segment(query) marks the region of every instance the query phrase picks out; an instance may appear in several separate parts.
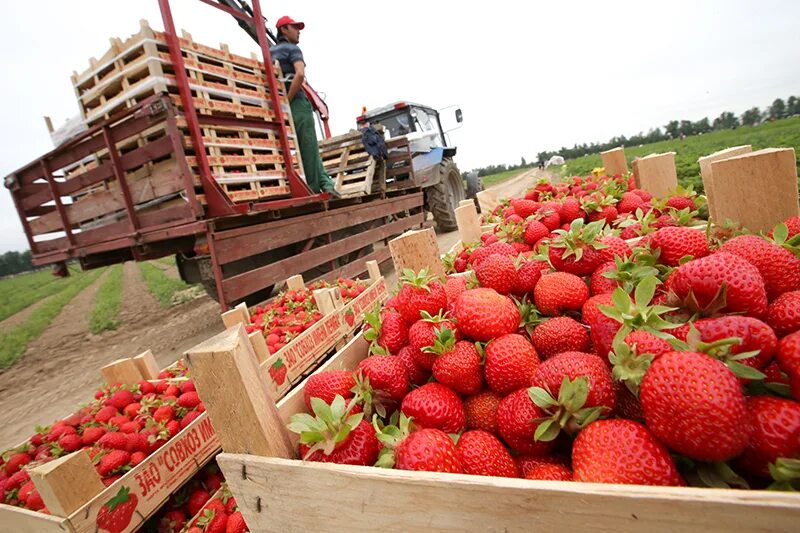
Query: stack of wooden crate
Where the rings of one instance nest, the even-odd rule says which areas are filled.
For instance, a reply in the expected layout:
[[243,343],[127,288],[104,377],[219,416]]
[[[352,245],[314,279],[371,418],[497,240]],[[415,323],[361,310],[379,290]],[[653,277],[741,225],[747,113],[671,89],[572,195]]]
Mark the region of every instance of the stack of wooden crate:
[[[86,71],[73,74],[72,79],[82,117],[90,127],[157,94],[167,94],[178,110],[178,125],[183,133],[186,159],[199,187],[199,167],[195,148],[190,139],[177,84],[175,66],[170,55],[165,34],[153,30],[146,21],[142,21],[140,31],[126,40],[114,38],[108,51],[99,59],[92,58]],[[194,104],[199,115],[270,121],[275,120],[263,63],[254,56],[248,58],[231,53],[226,45],[215,48],[197,43],[184,31],[179,41]],[[212,174],[233,201],[250,201],[289,194],[283,155],[277,133],[269,128],[214,126],[203,125],[201,130]],[[296,148],[294,128],[284,85],[279,82],[281,107],[288,130],[292,164],[298,174],[303,174],[302,164]],[[157,127],[127,139],[118,146],[121,152],[134,149],[165,135],[165,128]],[[68,169],[67,176],[73,178],[99,165],[109,157],[106,153],[99,152],[79,167]],[[275,73],[280,79],[281,71],[276,67]]]

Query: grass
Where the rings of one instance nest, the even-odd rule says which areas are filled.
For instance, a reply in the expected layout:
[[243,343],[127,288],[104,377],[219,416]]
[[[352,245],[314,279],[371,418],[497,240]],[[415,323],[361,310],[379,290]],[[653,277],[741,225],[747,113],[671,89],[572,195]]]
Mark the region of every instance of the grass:
[[52,296],[48,302],[35,312],[30,314],[23,323],[7,331],[0,333],[0,369],[6,369],[20,359],[25,352],[29,343],[39,337],[44,330],[61,311],[73,298],[97,279],[104,269],[75,274],[61,281],[65,281],[65,286],[58,292]]
[[[50,269],[45,269],[36,272],[32,272],[0,280],[0,320],[4,320],[39,301],[63,290],[70,284],[72,277],[60,278],[53,276]],[[71,267],[70,272],[75,275],[80,271]]]
[[119,313],[122,296],[122,284],[123,278],[122,265],[116,265],[111,268],[109,274],[96,294],[92,311],[89,322],[89,328],[92,334],[98,334],[107,330],[115,330],[119,324]]
[[162,264],[173,266],[177,266],[176,261],[176,259],[174,255],[169,255],[171,256],[166,256],[155,260]]
[[495,184],[500,183],[507,180],[517,176],[531,169],[529,168],[525,168],[519,169],[510,170],[491,175],[483,176],[482,179],[485,188]]
[[184,291],[191,286],[180,280],[167,277],[162,270],[146,262],[141,262],[139,266],[144,279],[151,293],[158,300],[162,307],[168,307],[175,303],[175,294],[179,292]]
[[[722,130],[700,135],[637,146],[625,146],[625,154],[629,164],[636,157],[641,157],[653,153],[676,152],[676,166],[679,182],[683,185],[693,185],[696,190],[702,190],[698,158],[726,148],[740,145],[751,144],[754,150],[770,147],[791,147],[800,153],[800,116],[775,121],[752,127],[740,127],[734,130]],[[601,156],[597,154],[569,160],[563,168],[548,168],[566,175],[588,175],[593,168],[602,166]]]

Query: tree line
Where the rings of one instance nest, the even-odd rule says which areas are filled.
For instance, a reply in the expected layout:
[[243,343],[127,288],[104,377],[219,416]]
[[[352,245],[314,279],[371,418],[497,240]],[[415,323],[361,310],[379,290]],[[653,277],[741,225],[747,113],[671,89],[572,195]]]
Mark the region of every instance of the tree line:
[[14,251],[10,251],[0,254],[0,277],[28,271],[35,269],[32,263],[32,255],[30,250],[22,252]]
[[638,145],[702,134],[715,130],[734,129],[740,126],[755,126],[767,120],[775,120],[800,115],[800,98],[791,95],[785,101],[781,98],[775,99],[771,105],[764,111],[756,107],[747,110],[737,117],[733,112],[725,111],[712,121],[707,116],[697,121],[685,120],[672,120],[662,127],[651,129],[646,133],[641,133],[628,137],[622,135],[614,137],[605,143],[575,144],[572,148],[562,147],[558,150],[538,152],[537,157],[540,161],[546,161],[554,155],[559,155],[567,159],[571,159],[615,148],[621,145]]

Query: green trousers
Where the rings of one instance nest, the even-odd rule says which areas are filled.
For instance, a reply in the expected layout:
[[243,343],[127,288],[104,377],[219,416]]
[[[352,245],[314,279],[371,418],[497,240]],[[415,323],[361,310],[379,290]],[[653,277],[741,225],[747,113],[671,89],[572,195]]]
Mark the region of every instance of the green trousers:
[[290,103],[291,110],[297,136],[298,144],[303,164],[307,184],[315,193],[335,191],[335,185],[323,166],[319,152],[319,148],[316,135],[314,120],[313,109],[309,101],[303,97],[296,97]]

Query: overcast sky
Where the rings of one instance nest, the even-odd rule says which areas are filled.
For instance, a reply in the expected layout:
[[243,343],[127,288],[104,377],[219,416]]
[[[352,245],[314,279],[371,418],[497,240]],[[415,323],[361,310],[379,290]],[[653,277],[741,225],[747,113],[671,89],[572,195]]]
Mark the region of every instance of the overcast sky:
[[[451,141],[459,147],[457,162],[463,170],[495,163],[518,163],[521,157],[532,160],[537,152],[582,142],[603,141],[617,134],[634,134],[676,119],[713,118],[726,109],[738,114],[754,105],[765,108],[774,98],[800,94],[800,1],[578,2],[441,2],[406,0],[402,2],[263,1],[265,14],[272,25],[284,13],[307,23],[299,43],[306,57],[308,81],[327,96],[334,135],[351,129],[363,106],[376,107],[398,100],[409,100],[440,108],[457,105],[463,109],[464,127],[451,133]],[[5,80],[0,86],[0,174],[4,176],[53,148],[42,117],[49,114],[57,125],[79,112],[69,75],[87,69],[89,56],[101,56],[108,48],[109,36],[127,37],[138,30],[138,19],[148,19],[153,27],[163,28],[156,0],[40,0],[36,2],[4,2],[0,19],[0,63]],[[231,18],[194,0],[172,0],[176,26],[190,31],[196,41],[206,44],[230,43],[233,51],[246,54],[257,48]],[[0,251],[28,248],[8,192],[0,190]]]

